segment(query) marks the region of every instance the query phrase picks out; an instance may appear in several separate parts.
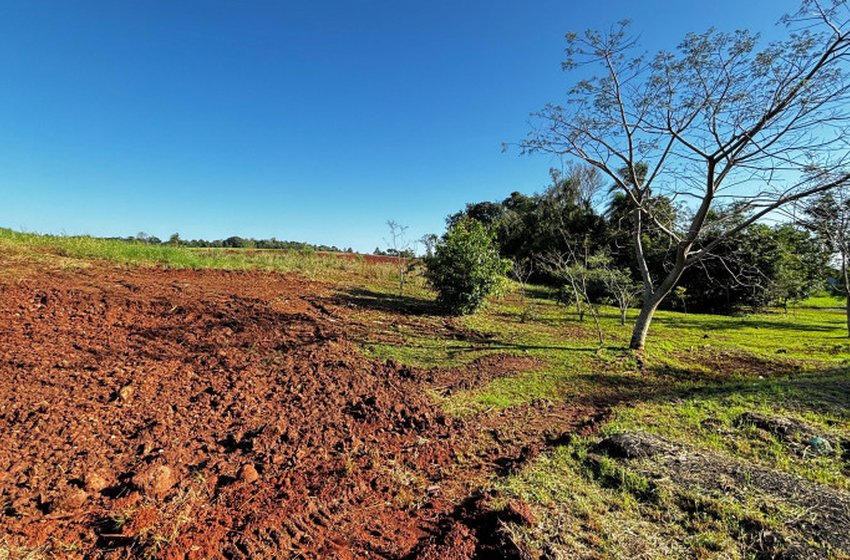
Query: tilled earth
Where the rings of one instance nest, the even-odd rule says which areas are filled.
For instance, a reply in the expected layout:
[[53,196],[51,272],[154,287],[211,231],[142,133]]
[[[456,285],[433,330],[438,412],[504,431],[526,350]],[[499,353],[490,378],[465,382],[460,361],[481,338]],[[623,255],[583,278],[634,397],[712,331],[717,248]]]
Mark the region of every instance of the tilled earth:
[[[42,270],[7,276],[0,287],[0,552],[12,557],[35,552],[60,558],[378,558],[431,557],[439,544],[442,557],[470,557],[482,548],[473,531],[456,529],[459,507],[487,477],[532,456],[551,438],[584,428],[605,409],[600,403],[540,404],[457,420],[445,416],[424,391],[437,384],[443,392],[536,366],[533,362],[509,356],[492,357],[456,370],[420,371],[367,358],[353,342],[352,307],[335,299],[332,287],[293,277],[258,272],[180,271],[99,265],[79,270]],[[447,537],[459,541],[446,550]]]

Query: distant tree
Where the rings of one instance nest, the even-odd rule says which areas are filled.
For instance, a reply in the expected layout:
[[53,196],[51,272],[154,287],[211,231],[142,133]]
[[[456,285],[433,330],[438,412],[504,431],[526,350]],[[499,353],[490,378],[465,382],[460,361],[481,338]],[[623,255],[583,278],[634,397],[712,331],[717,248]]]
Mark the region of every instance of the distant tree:
[[560,279],[561,283],[571,291],[580,321],[584,320],[585,310],[589,311],[594,322],[600,345],[604,343],[604,336],[601,328],[598,309],[590,294],[592,284],[598,277],[596,270],[599,258],[598,256],[590,256],[576,245],[572,245],[567,251],[547,253],[540,258],[541,265],[549,270],[550,274],[554,277]]
[[423,246],[425,250],[425,257],[432,257],[434,253],[435,247],[439,240],[438,236],[434,234],[425,234],[418,240]]
[[604,285],[607,293],[619,309],[621,325],[626,325],[627,311],[637,303],[642,292],[642,286],[634,280],[631,274],[628,270],[617,268],[609,255],[599,254],[595,260],[596,276]]
[[174,246],[179,246],[181,241],[180,238],[179,233],[174,233],[169,237],[168,244]]
[[[610,200],[605,215],[608,222],[608,248],[616,266],[630,269],[636,278],[663,276],[675,256],[675,244],[653,221],[647,222],[628,196],[614,183],[609,190]],[[681,217],[681,211],[670,198],[662,195],[650,195],[643,203],[660,223],[671,229]],[[638,180],[645,180],[647,168],[645,164],[638,163],[636,173]],[[625,182],[631,182],[630,173],[625,169],[620,169],[619,172]],[[645,270],[634,256],[639,252],[643,255]]]
[[465,210],[450,216],[448,220],[450,224],[465,217],[474,219],[489,227],[495,225],[497,221],[501,218],[504,213],[504,208],[501,204],[493,202],[479,202],[467,204]]
[[[712,253],[684,271],[677,284],[685,288],[688,308],[695,312],[708,313],[731,313],[744,307],[756,310],[770,304],[769,286],[775,276],[779,248],[770,228],[762,224],[753,224],[742,231],[734,238],[727,239],[713,249]],[[716,219],[709,215],[709,221]],[[707,233],[706,239],[711,239]]]
[[674,297],[674,310],[677,305],[681,305],[682,312],[686,313],[688,312],[687,305],[687,289],[683,286],[680,285],[675,287],[672,293]]
[[530,278],[534,272],[534,261],[533,257],[512,261],[510,272],[510,276],[518,283],[520,291],[520,305],[525,305],[525,296],[526,286]]
[[597,215],[592,205],[593,200],[601,190],[602,180],[598,171],[586,165],[575,164],[568,166],[566,175],[555,169],[550,169],[551,185],[538,197],[537,210],[534,220],[536,237],[536,243],[532,248],[534,252],[541,253],[547,250],[567,250],[576,243],[580,243],[586,248],[588,244],[601,243],[604,238],[604,222],[601,216]]
[[830,253],[806,229],[800,229],[791,224],[784,224],[774,228],[773,232],[779,249],[775,265],[775,273],[769,284],[770,296],[772,302],[781,306],[787,314],[789,303],[798,302],[810,297],[815,290],[823,287],[829,265]]
[[500,277],[507,273],[510,262],[500,257],[494,234],[478,221],[465,217],[448,226],[446,232],[435,245],[433,256],[425,257],[426,277],[438,295],[438,302],[449,312],[460,315],[472,313],[479,308],[486,298],[498,286]]
[[[711,257],[715,249],[753,224],[787,205],[849,182],[847,138],[849,117],[847,61],[850,56],[850,19],[845,1],[804,0],[798,12],[782,20],[789,30],[788,37],[756,52],[757,36],[747,31],[724,33],[713,29],[701,34],[687,34],[676,52],[661,52],[649,60],[637,51],[637,41],[627,35],[627,21],[608,32],[569,33],[565,69],[575,69],[579,64],[596,65],[600,73],[577,83],[569,92],[566,104],[549,104],[539,115],[539,124],[522,144],[524,152],[542,152],[570,157],[591,164],[617,186],[634,212],[634,239],[641,241],[644,226],[651,223],[668,238],[674,252],[666,271],[653,275],[640,242],[634,243],[635,261],[644,285],[643,305],[634,326],[630,348],[643,349],[654,313],[688,269]],[[682,223],[666,224],[649,202],[658,195],[687,202],[690,215]],[[732,200],[740,201],[728,223],[715,224],[709,239],[706,224],[711,212]]]
[[410,242],[407,237],[407,231],[409,227],[400,224],[390,219],[387,223],[390,232],[389,239],[385,240],[389,246],[389,253],[395,256],[396,260],[399,283],[399,295],[403,295],[405,284],[405,273],[409,267],[410,261],[414,254]]
[[[682,275],[679,284],[686,290],[677,297],[692,310],[698,312],[731,313],[745,306],[755,310],[770,305],[779,305],[786,309],[789,303],[803,299],[823,284],[824,272],[828,265],[828,255],[810,234],[789,224],[782,224],[772,227],[765,224],[751,224],[733,238],[729,238],[714,248],[712,253]],[[723,212],[713,213],[708,218],[706,239],[710,239],[715,222],[725,222],[727,217]]]
[[803,220],[804,225],[817,234],[827,248],[837,259],[841,289],[846,298],[846,317],[848,336],[850,338],[850,186],[845,185],[840,188],[824,194],[810,202],[805,208],[805,212]]
[[[548,251],[566,250],[565,239],[588,237],[603,243],[605,222],[595,211],[593,205],[602,185],[601,173],[588,165],[569,165],[565,171],[550,169],[551,182],[542,193],[529,196],[515,192],[501,202],[480,202],[467,204],[465,210],[452,215],[447,220],[449,225],[461,219],[468,218],[478,221],[496,234],[501,255],[515,261],[533,259],[533,255]],[[545,274],[545,270],[540,269],[538,273]]]

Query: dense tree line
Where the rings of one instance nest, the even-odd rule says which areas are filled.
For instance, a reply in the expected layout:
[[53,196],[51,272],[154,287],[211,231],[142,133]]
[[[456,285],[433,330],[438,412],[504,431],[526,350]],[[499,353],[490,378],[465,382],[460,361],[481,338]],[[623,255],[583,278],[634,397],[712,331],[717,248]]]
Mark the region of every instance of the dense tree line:
[[[636,243],[640,242],[652,276],[661,276],[670,268],[675,257],[675,247],[660,229],[689,219],[689,209],[663,196],[657,196],[648,202],[660,223],[644,224],[639,239],[634,236],[634,212],[625,195],[611,192],[598,173],[590,166],[574,166],[565,173],[551,171],[552,183],[540,193],[530,195],[514,192],[500,202],[485,201],[467,204],[465,209],[446,218],[450,227],[465,220],[475,220],[492,232],[501,256],[517,263],[532,263],[531,280],[564,288],[566,267],[578,264],[591,269],[605,263],[608,272],[602,276],[597,272],[588,285],[589,297],[596,300],[612,296],[611,281],[623,273],[635,283],[629,288],[619,281],[619,294],[633,293],[633,286],[642,280],[634,256]],[[745,225],[737,236],[723,238],[699,264],[684,271],[673,298],[664,303],[667,307],[696,312],[727,313],[742,309],[756,309],[769,305],[784,306],[830,286],[828,279],[837,273],[831,265],[833,251],[823,237],[813,228],[797,222],[769,223],[765,221]],[[733,205],[711,211],[706,219],[705,245],[711,244],[716,236],[742,218]],[[561,267],[552,265],[559,259],[565,264]]]
[[353,248],[341,249],[335,246],[319,245],[301,242],[279,240],[273,237],[269,239],[244,238],[237,236],[233,236],[223,239],[214,240],[194,239],[189,240],[180,238],[179,233],[172,234],[169,239],[164,241],[155,236],[140,232],[134,237],[119,238],[124,241],[159,245],[176,245],[194,248],[239,248],[262,249],[306,250],[353,253]]
[[203,239],[181,239],[179,234],[173,233],[166,242],[155,236],[140,232],[134,236],[121,238],[121,240],[136,243],[145,243],[153,245],[179,245],[183,247],[210,248],[237,249],[285,249],[291,251],[324,251],[336,253],[354,253],[353,248],[341,249],[334,245],[316,245],[299,241],[282,241],[273,237],[269,239],[257,239],[232,236],[225,239],[217,239],[210,241]]

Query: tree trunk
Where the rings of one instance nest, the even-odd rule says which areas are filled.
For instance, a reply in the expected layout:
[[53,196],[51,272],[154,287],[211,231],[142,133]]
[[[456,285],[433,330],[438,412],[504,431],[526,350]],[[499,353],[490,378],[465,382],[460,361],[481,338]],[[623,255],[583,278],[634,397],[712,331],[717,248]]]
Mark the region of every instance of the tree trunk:
[[642,214],[640,208],[634,209],[634,218],[635,222],[633,234],[633,238],[635,246],[635,252],[636,262],[640,272],[644,287],[644,298],[645,300],[650,298],[654,289],[652,280],[646,260],[641,239],[642,231]]
[[597,311],[593,304],[588,301],[587,304],[588,308],[589,308],[594,321],[600,346],[604,345],[604,336],[601,327]]
[[398,266],[399,278],[399,295],[403,297],[404,291],[404,260],[399,256]]
[[643,350],[651,322],[655,312],[666,294],[659,295],[655,292],[651,298],[646,300],[643,304],[640,312],[636,320],[630,344],[631,350]]
[[[643,350],[649,327],[655,312],[660,304],[674,288],[688,265],[688,257],[694,242],[702,229],[714,198],[715,188],[715,168],[716,162],[712,161],[708,164],[707,177],[707,192],[691,222],[687,236],[679,243],[676,253],[676,259],[673,267],[658,287],[645,299],[634,328],[630,346],[631,350]],[[638,253],[638,265],[646,266],[646,261],[641,249]]]
[[579,290],[575,282],[571,283],[573,289],[577,313],[579,317],[580,322],[584,322],[584,317],[585,313],[581,301],[581,295]]
[[850,338],[850,291],[848,291],[848,293],[846,301],[846,320],[847,324],[848,338]]
[[630,343],[630,349],[635,350],[643,350],[651,322],[655,312],[660,304],[673,289],[680,278],[686,267],[687,249],[681,247],[678,252],[676,261],[673,268],[649,298],[645,298],[634,327],[632,337]]
[[850,337],[850,267],[845,256],[842,257],[842,267],[844,283],[844,289],[846,297],[846,302],[845,306],[846,312],[846,318],[848,337]]

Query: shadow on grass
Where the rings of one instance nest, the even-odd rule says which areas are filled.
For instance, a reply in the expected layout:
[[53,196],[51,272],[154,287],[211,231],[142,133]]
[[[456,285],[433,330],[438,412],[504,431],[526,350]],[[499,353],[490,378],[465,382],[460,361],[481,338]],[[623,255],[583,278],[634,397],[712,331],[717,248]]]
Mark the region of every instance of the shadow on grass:
[[435,301],[406,295],[389,294],[356,288],[347,290],[335,296],[334,300],[338,303],[354,305],[361,308],[385,312],[415,315],[429,315],[448,316],[445,312]]
[[753,398],[771,407],[797,410],[822,414],[828,410],[843,418],[850,418],[850,368],[836,367],[805,373],[796,373],[789,369],[788,373],[775,373],[769,377],[753,375],[724,380],[683,368],[673,373],[666,367],[657,372],[650,368],[647,376],[639,377],[616,374],[589,374],[578,376],[586,382],[602,388],[614,389],[613,399],[616,404],[666,403],[692,399],[718,399]]
[[[850,368],[837,367],[806,373],[787,373],[765,378],[753,376],[727,381],[713,379],[703,380],[695,379],[696,385],[689,388],[670,388],[670,392],[660,391],[659,397],[669,398],[714,397],[724,397],[744,394],[757,395],[774,404],[785,407],[808,408],[815,412],[823,412],[822,407],[825,403],[840,408],[850,417]],[[686,379],[696,377],[692,371],[682,369],[675,372],[675,378]],[[665,375],[669,374],[669,370],[665,370]]]
[[[619,345],[595,346],[566,346],[531,344],[513,343],[498,339],[482,337],[479,333],[472,332],[465,336],[455,336],[454,340],[468,345],[447,346],[440,344],[418,344],[404,343],[406,348],[421,350],[427,350],[444,351],[459,354],[467,352],[502,352],[510,354],[517,354],[527,351],[539,350],[543,351],[592,353],[602,351],[623,351],[624,347]],[[363,344],[369,344],[369,342],[361,339],[356,342]]]
[[525,293],[528,298],[548,301],[552,300],[553,293],[554,293],[552,289],[540,286],[533,285],[527,285],[525,288]]
[[[731,357],[728,363],[719,364],[710,372],[686,366],[678,367],[667,364],[649,365],[643,374],[627,373],[620,375],[600,363],[600,371],[576,375],[573,380],[598,386],[606,394],[603,398],[608,405],[624,403],[657,402],[706,396],[717,397],[733,397],[736,393],[759,394],[776,406],[799,406],[816,412],[825,404],[842,409],[850,418],[850,368],[838,367],[811,372],[801,373],[797,364],[758,358],[745,353]],[[459,345],[405,344],[417,350],[441,352],[452,358],[475,353],[501,353],[518,354],[533,351],[592,355],[599,352],[628,355],[626,347],[620,344],[597,345],[587,341],[575,346],[513,342],[495,334],[451,329],[450,337]],[[671,328],[694,329],[705,331],[733,330],[737,327],[776,329],[787,331],[829,332],[835,330],[831,324],[787,321],[773,322],[759,318],[730,316],[721,321],[715,316],[679,315],[673,317],[659,316],[654,320]],[[400,314],[448,316],[433,300],[378,292],[365,289],[352,289],[335,296],[337,301],[367,309]],[[568,311],[566,316],[540,321],[554,325],[575,324],[589,329],[589,324],[576,321]],[[543,290],[531,297],[543,296]]]
[[821,332],[828,333],[836,330],[835,325],[824,323],[812,323],[796,322],[792,320],[774,322],[754,318],[735,316],[724,316],[712,315],[702,319],[698,316],[676,315],[678,316],[658,316],[652,320],[656,324],[662,324],[671,328],[691,329],[705,331],[729,330],[742,327],[746,328],[791,331]]

